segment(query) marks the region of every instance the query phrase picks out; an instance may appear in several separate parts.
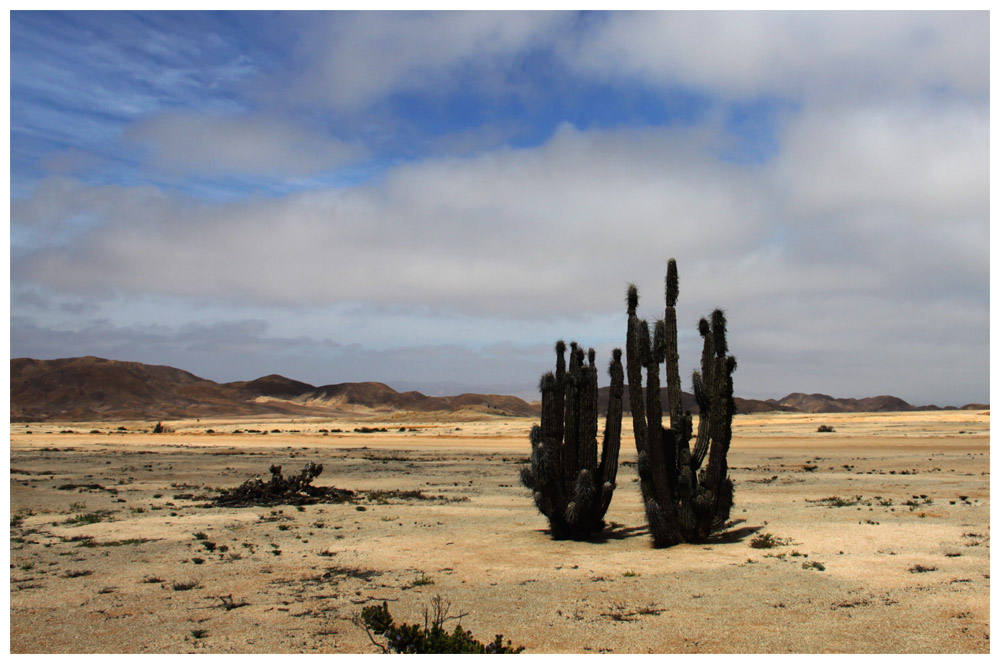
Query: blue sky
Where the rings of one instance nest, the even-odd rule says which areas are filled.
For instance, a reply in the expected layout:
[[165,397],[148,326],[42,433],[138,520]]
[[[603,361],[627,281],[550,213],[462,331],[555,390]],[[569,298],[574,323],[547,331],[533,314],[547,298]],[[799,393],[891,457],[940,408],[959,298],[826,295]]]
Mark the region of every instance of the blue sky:
[[689,374],[698,355],[696,321],[716,306],[728,310],[741,396],[764,398],[800,391],[859,397],[893,393],[913,403],[961,404],[989,399],[989,18],[986,12],[450,12],[14,12],[10,16],[11,357],[55,358],[87,354],[177,366],[218,381],[243,380],[274,372],[317,384],[369,379],[434,394],[473,390],[531,395],[559,337],[595,347],[603,358],[624,342],[624,291],[630,281],[639,285],[641,316],[662,316],[662,283],[667,257],[679,263],[682,372]]

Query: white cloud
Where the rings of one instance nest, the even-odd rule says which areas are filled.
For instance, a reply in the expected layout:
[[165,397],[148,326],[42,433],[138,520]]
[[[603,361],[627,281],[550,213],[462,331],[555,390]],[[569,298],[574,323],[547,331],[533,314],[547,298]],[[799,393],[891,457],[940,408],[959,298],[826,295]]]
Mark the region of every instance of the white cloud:
[[73,247],[55,246],[16,261],[16,274],[71,291],[107,290],[291,304],[357,301],[520,317],[615,311],[627,282],[658,283],[667,256],[682,261],[687,297],[711,307],[730,298],[789,292],[822,294],[836,288],[896,288],[895,296],[907,296],[930,279],[971,291],[988,275],[988,126],[983,118],[960,109],[951,114],[871,112],[802,115],[788,129],[783,152],[768,166],[745,170],[710,156],[711,135],[665,130],[582,132],[566,126],[539,149],[504,149],[470,158],[438,159],[395,168],[379,186],[306,192],[276,199],[214,205],[173,200],[152,189],[87,188],[66,179],[47,181],[34,197],[11,206],[14,227],[40,227],[54,236],[71,216],[95,219]]
[[795,12],[626,12],[609,14],[606,21],[596,22],[591,33],[564,50],[564,60],[579,71],[612,79],[624,76],[663,86],[686,85],[735,98],[768,95],[828,103],[919,95],[943,89],[988,102],[989,78],[989,14],[984,12]]
[[362,152],[359,148],[339,139],[280,118],[251,114],[223,115],[165,112],[147,118],[128,128],[125,134],[128,139],[149,145],[153,151],[153,159],[160,166],[170,171],[217,174],[240,173],[273,177],[304,176],[341,165],[360,156]]
[[[546,12],[333,12],[322,16],[304,32],[297,53],[308,69],[289,86],[296,97],[324,101],[340,111],[355,112],[377,103],[392,94],[452,88],[469,67],[494,74],[501,65],[496,60],[516,57],[570,20],[572,15]],[[499,78],[486,75],[477,77],[478,84],[488,86],[499,84]]]
[[[70,247],[51,247],[17,261],[18,276],[76,292],[115,290],[288,303],[361,301],[517,316],[557,315],[615,310],[628,281],[648,276],[658,280],[669,253],[715,263],[742,250],[763,229],[762,207],[754,201],[753,181],[740,171],[709,156],[702,139],[668,131],[624,133],[583,133],[567,127],[540,149],[504,150],[467,159],[443,159],[397,168],[380,187],[306,192],[279,199],[215,205],[163,199],[163,195],[111,188],[90,189],[51,182],[13,211],[13,224],[43,223],[57,226],[69,210],[95,215],[103,221]],[[57,209],[46,203],[46,189],[64,186]]]

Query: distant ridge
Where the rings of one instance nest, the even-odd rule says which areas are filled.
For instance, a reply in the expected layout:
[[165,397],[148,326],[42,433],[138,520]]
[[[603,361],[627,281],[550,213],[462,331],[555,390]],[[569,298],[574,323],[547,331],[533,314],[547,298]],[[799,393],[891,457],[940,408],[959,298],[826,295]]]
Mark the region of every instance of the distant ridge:
[[[386,384],[375,382],[337,383],[318,387],[275,374],[252,380],[219,384],[174,367],[119,361],[90,356],[51,360],[11,359],[11,422],[58,420],[75,421],[178,419],[229,416],[317,416],[404,411],[458,413],[501,416],[538,416],[541,406],[513,396],[473,394],[432,397],[417,391],[398,392]],[[827,395],[792,393],[781,399],[759,400],[736,398],[737,413],[780,411],[816,413],[835,412],[879,412],[925,410],[942,410],[936,406],[915,407],[898,398],[886,395],[859,399],[834,398]],[[697,414],[698,407],[691,393],[683,393],[683,407]],[[608,398],[608,388],[600,388],[599,407],[605,413]],[[969,404],[961,409],[987,410],[987,404]],[[667,404],[665,387],[660,394],[666,411]],[[630,409],[626,390],[623,406]]]
[[764,403],[785,407],[795,411],[812,413],[843,412],[895,412],[949,410],[989,410],[989,404],[967,404],[960,408],[952,407],[946,407],[942,408],[935,405],[913,406],[898,397],[886,395],[858,399],[848,398],[836,398],[822,394],[814,394],[792,393],[779,400],[769,400]]
[[143,419],[178,419],[203,417],[275,415],[296,416],[331,416],[341,414],[379,411],[462,412],[473,414],[509,416],[535,416],[539,408],[515,396],[468,394],[448,397],[430,397],[415,391],[400,393],[381,383],[370,382],[315,386],[274,374],[253,380],[219,384],[176,368],[87,356],[54,360],[12,359],[10,417],[13,422],[54,420],[88,421]]

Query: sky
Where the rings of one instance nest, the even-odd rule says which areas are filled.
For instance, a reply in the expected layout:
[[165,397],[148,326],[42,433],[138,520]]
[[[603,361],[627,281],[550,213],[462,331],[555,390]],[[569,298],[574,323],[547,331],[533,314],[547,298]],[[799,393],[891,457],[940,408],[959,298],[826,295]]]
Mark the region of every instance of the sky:
[[625,340],[627,285],[637,284],[641,318],[663,317],[666,261],[675,257],[679,271],[678,326],[684,390],[700,356],[699,319],[719,307],[727,313],[737,396],[765,399],[802,391],[857,398],[891,393],[915,405],[989,402],[989,14],[985,12],[47,12],[10,13],[10,356],[46,359],[87,355],[174,366],[222,383],[277,373],[316,385],[371,380],[437,395],[492,391],[536,399],[539,376],[554,367],[554,344],[559,338],[595,348],[602,366]]

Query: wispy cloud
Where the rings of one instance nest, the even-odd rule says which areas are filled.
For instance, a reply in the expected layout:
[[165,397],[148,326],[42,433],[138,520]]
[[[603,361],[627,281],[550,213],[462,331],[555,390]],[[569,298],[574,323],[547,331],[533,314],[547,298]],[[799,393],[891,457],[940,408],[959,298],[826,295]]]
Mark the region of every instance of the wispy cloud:
[[266,174],[275,178],[306,175],[334,168],[357,158],[362,151],[335,137],[326,136],[283,119],[256,115],[226,115],[182,113],[162,113],[150,117],[128,128],[125,137],[151,147],[154,162],[164,169],[197,174]]

